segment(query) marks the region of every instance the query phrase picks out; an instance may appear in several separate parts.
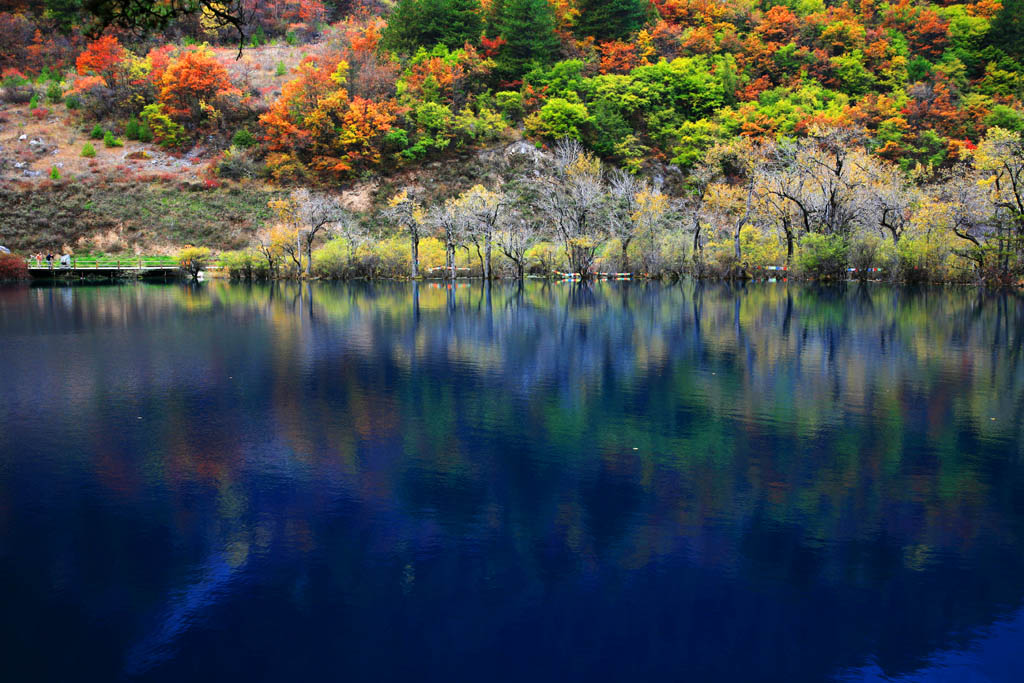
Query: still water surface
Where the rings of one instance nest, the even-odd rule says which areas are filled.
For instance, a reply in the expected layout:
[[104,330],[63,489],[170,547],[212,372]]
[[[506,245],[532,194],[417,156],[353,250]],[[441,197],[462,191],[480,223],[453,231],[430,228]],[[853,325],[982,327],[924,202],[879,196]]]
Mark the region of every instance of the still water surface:
[[792,285],[543,284],[443,287],[403,284],[248,287],[215,282],[206,285],[3,289],[0,295],[0,675],[5,681],[632,681],[1016,681],[1024,675],[1024,299],[969,289],[901,289],[875,285],[825,289]]

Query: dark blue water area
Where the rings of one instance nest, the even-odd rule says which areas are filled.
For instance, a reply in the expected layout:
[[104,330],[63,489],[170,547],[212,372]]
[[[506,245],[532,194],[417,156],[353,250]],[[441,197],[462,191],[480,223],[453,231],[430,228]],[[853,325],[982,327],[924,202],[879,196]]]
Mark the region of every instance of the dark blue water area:
[[408,680],[956,681],[1024,681],[1024,298],[969,288],[906,289],[874,284],[819,287],[780,283],[733,285],[703,283],[483,284],[244,285],[232,284],[0,288],[0,675],[5,681]]

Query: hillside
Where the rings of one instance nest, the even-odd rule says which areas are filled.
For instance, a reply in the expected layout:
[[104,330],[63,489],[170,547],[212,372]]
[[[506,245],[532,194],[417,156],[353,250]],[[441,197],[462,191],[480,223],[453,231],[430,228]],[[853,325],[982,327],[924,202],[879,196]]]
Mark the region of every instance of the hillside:
[[[523,139],[550,151],[557,141],[577,140],[608,169],[620,168],[664,195],[659,240],[693,243],[689,258],[727,272],[747,260],[741,232],[749,226],[754,243],[782,247],[786,263],[818,238],[838,240],[835,273],[872,231],[898,252],[900,235],[925,239],[920,249],[961,275],[988,271],[994,258],[1008,277],[1024,248],[1024,205],[950,186],[951,178],[996,182],[998,194],[1018,171],[1024,116],[1024,5],[1022,1],[850,3],[650,0],[401,0],[391,9],[307,0],[241,4],[226,18],[212,5],[197,14],[182,9],[159,20],[125,13],[96,37],[102,18],[73,1],[44,9],[13,1],[0,16],[3,113],[0,123],[0,177],[7,206],[16,207],[1,239],[28,249],[59,235],[87,248],[156,248],[187,240],[218,248],[239,247],[288,217],[255,207],[299,186],[335,195],[378,235],[403,228],[380,211],[407,184],[418,189],[419,215],[483,182],[491,191],[521,193],[517,206],[526,207],[525,180],[502,168],[460,170],[482,150],[499,149]],[[915,234],[953,203],[975,213],[927,235]],[[115,198],[127,188],[132,198],[107,203],[99,218],[77,209],[79,198],[110,192]],[[639,229],[627,235],[612,228],[585,237],[601,255],[616,240],[629,246]],[[812,159],[833,157],[835,188],[823,189]],[[614,224],[615,193],[608,183],[600,212],[606,225]],[[535,237],[563,244],[566,260],[574,260],[565,235],[539,234]],[[192,200],[165,202],[177,187],[192,190]],[[839,148],[852,153],[850,167],[834,157]],[[454,182],[432,182],[431,174],[448,173]],[[888,206],[877,206],[880,195],[897,197]],[[180,223],[207,222],[206,226],[182,229]],[[111,230],[132,237],[111,242]],[[35,202],[29,192],[55,197]]]

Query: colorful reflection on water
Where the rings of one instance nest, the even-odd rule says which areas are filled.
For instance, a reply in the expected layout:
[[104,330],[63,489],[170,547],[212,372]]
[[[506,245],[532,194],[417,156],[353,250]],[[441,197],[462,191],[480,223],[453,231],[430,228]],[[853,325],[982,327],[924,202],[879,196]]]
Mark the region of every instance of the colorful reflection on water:
[[239,286],[216,282],[205,285],[0,289],[0,567],[5,680],[715,680],[1019,680],[1024,669],[1024,299],[972,289],[633,283],[436,286],[389,284]]

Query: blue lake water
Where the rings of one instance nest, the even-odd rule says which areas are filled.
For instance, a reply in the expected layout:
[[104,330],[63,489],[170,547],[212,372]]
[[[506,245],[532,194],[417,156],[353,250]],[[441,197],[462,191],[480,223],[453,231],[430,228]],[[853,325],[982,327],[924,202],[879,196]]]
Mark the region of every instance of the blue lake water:
[[631,681],[1017,681],[1024,675],[1024,298],[966,288],[628,283],[483,285],[477,281],[453,289],[427,284],[129,286],[0,288],[0,676],[6,681]]

